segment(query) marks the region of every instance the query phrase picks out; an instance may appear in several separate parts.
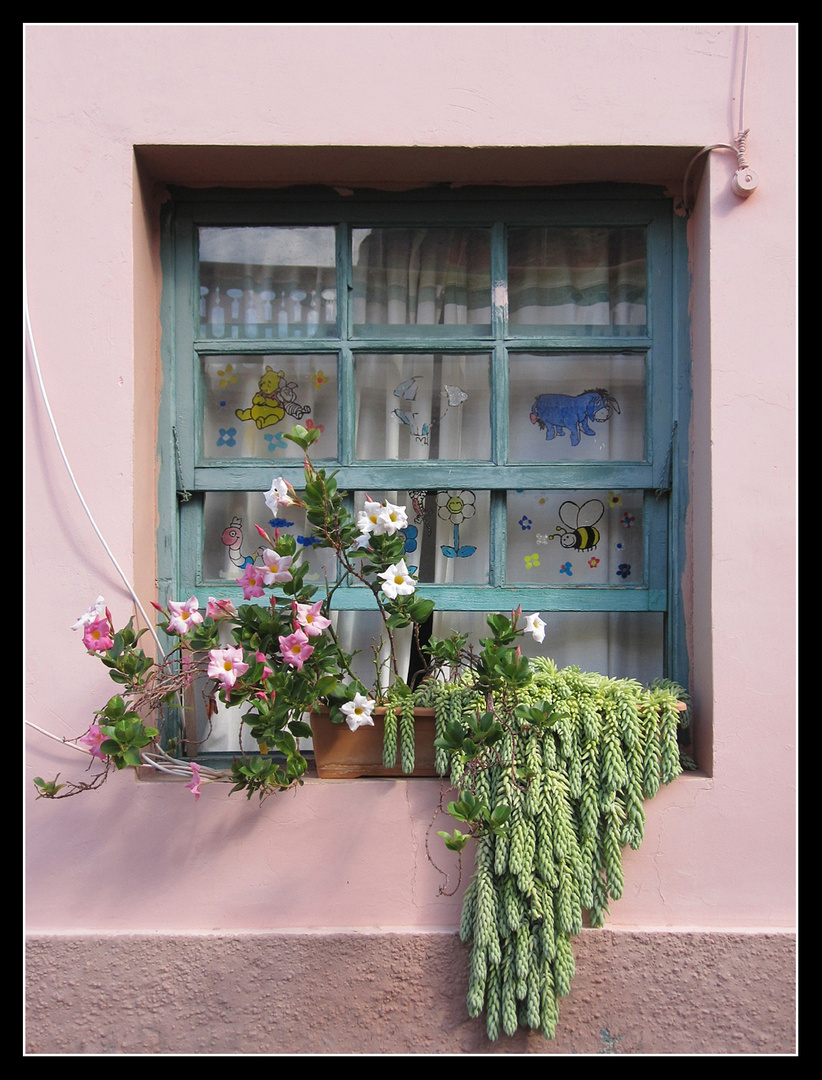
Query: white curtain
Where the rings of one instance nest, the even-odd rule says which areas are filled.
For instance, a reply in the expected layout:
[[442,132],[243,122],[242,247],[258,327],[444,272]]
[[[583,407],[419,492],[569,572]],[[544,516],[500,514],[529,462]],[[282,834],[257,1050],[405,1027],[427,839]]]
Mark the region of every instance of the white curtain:
[[[399,345],[394,353],[357,352],[355,367],[356,461],[489,461],[491,457],[490,352],[410,354]],[[545,356],[510,353],[510,461],[642,460],[644,453],[646,372],[644,357],[634,353]],[[354,336],[402,337],[406,327],[420,326],[448,340],[448,327],[461,327],[465,335],[490,333],[492,288],[488,229],[442,228],[354,229]],[[514,336],[545,327],[576,334],[610,325],[616,334],[636,332],[646,323],[646,269],[642,229],[516,228],[509,230],[509,327]],[[641,558],[642,503],[625,492],[509,492],[507,580],[523,584],[615,584],[628,537]],[[422,581],[481,584],[488,580],[490,505],[489,493],[463,489],[458,483],[446,492],[368,491],[372,498],[405,504],[409,515],[408,565],[418,565]],[[613,676],[631,676],[646,682],[662,674],[662,615],[655,613],[543,612],[547,635],[541,646],[526,636],[522,651]],[[591,421],[572,446],[569,430],[551,439],[529,417],[539,394],[577,395],[592,388],[606,389],[620,407],[605,419]],[[235,517],[249,530],[264,508],[258,495],[210,495],[206,515],[206,563],[221,576],[238,576],[236,560],[221,535]],[[344,649],[358,653],[354,667],[366,686],[374,683],[374,645],[384,639],[376,659],[385,684],[389,676],[385,633],[377,611],[336,613],[335,622]],[[206,436],[215,444],[220,438],[221,418],[249,405],[267,362],[254,361],[238,384],[225,382],[226,360],[208,361],[209,413]],[[556,532],[561,501],[571,501],[581,508],[595,498],[608,505],[595,523],[601,537],[595,549],[563,548],[560,539],[537,541]],[[322,382],[322,357],[306,358],[299,380],[299,404],[311,406],[310,418],[332,424],[337,381]],[[485,612],[437,611],[432,633],[468,632],[475,645],[488,633]],[[214,736],[207,749],[227,749],[236,735],[235,717],[221,713],[214,720]],[[261,429],[234,421],[258,457],[281,425]],[[406,671],[412,646],[409,631],[395,637],[400,669]],[[559,568],[570,560],[573,577],[563,577]],[[634,517],[631,527],[621,524],[625,513]],[[641,563],[633,562],[634,581],[641,573]],[[235,456],[221,447],[213,456]]]

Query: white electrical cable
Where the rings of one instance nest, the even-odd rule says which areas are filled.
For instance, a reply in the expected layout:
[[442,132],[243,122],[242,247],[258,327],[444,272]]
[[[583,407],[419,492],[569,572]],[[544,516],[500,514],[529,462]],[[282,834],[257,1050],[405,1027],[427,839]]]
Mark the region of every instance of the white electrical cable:
[[71,482],[95,532],[133,599],[154,639],[161,657],[165,656],[160,640],[135,591],[119,564],[96,523],[77,483],[60,438],[44,384],[40,367],[31,326],[27,296],[26,282],[24,278],[24,302],[26,326],[30,352],[41,393],[60,454],[68,472]]
[[[739,122],[736,144],[716,143],[704,147],[694,155],[688,164],[683,181],[683,200],[682,204],[688,212],[693,208],[688,202],[688,179],[694,163],[704,154],[716,149],[727,149],[737,154],[738,171],[749,169],[746,157],[746,142],[748,130],[744,128],[744,100],[747,70],[748,44],[748,34],[749,28],[745,25],[744,34],[742,68],[740,84]],[[740,189],[735,191],[739,195],[745,196],[756,187],[757,180],[751,170],[754,179],[749,181],[749,190]]]

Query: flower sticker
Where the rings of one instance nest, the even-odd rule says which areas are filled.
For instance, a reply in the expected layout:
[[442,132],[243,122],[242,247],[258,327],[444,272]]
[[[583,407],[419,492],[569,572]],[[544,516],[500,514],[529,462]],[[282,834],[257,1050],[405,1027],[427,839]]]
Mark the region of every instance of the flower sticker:
[[474,516],[476,509],[474,492],[469,490],[460,491],[437,491],[437,498],[438,516],[443,520],[450,520],[453,524],[457,525]]
[[608,507],[616,507],[622,504],[622,497],[619,493],[609,492],[608,501]]
[[270,453],[274,453],[278,450],[282,450],[286,449],[286,442],[282,433],[281,432],[267,433],[263,437],[268,444],[267,448]]
[[417,549],[418,543],[418,529],[414,526],[410,525],[398,531],[405,537],[404,553],[412,553]]
[[311,375],[311,381],[313,382],[315,389],[319,390],[322,386],[330,381],[329,377],[325,375],[324,371],[321,370]]
[[565,574],[570,577],[572,576],[572,564],[569,562],[567,562],[561,566],[559,572]]
[[224,369],[218,370],[217,374],[220,379],[220,384],[221,388],[224,388],[231,383],[237,383],[237,378],[233,371],[233,367],[231,364],[227,364]]
[[312,419],[307,419],[305,422],[305,426],[307,430],[315,430],[321,433],[325,431],[325,426],[321,424],[316,424]]
[[636,523],[636,519],[635,515],[631,515],[626,511],[623,516],[620,523],[626,528],[630,528]]
[[617,570],[617,575],[625,579],[629,577],[631,572],[631,568],[630,564],[620,564]]
[[588,562],[588,566],[592,569],[594,569],[600,564],[600,559],[596,557],[591,557]]
[[540,557],[538,553],[532,553],[534,554],[524,556],[524,560],[526,568],[529,569],[540,567]]
[[531,529],[533,521],[524,514],[518,523],[522,530],[526,531]]
[[219,428],[219,436],[216,442],[216,446],[224,446],[232,447],[236,445],[236,440],[237,430],[233,426],[227,429]]
[[459,491],[437,491],[437,513],[441,520],[450,520],[454,527],[454,537],[452,545],[441,545],[441,551],[446,558],[462,558],[469,557],[476,552],[476,545],[460,545],[459,528],[464,521],[473,517],[476,511],[476,505],[475,492],[468,490]]

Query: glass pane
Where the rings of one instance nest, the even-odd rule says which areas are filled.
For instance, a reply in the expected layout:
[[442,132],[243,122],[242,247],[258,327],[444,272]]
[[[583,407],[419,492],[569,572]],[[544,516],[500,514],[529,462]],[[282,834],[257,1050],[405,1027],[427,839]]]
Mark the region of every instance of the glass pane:
[[533,335],[545,329],[553,333],[600,333],[609,328],[611,333],[645,334],[647,319],[647,277],[645,232],[643,228],[558,227],[554,228],[510,228],[508,234],[509,293],[509,324],[512,335]]
[[490,229],[434,227],[353,229],[353,329],[357,336],[383,336],[400,327],[472,327],[475,333],[489,335],[491,327]]
[[[646,685],[664,675],[664,615],[660,612],[542,612],[541,617],[546,623],[543,643],[537,643],[532,635],[526,634],[518,639],[523,654],[529,657],[549,657],[560,667],[577,666],[583,671],[595,672],[614,678],[633,678]],[[490,635],[485,612],[455,612],[435,610],[432,631],[435,637],[444,638],[454,631],[469,634],[469,642],[479,649],[479,640]],[[523,610],[523,614],[531,614],[533,609]]]
[[373,502],[390,502],[405,508],[408,524],[401,530],[406,539],[405,560],[410,572],[421,582],[433,582],[445,584],[486,583],[489,578],[490,492],[461,489],[444,490],[384,492],[375,491],[355,493],[354,511],[362,510],[367,496]]
[[491,453],[490,355],[377,355],[358,355],[355,360],[356,410],[356,456],[358,460],[489,460]]
[[213,339],[304,338],[336,336],[337,320],[337,286],[335,256],[335,232],[333,227],[203,227],[199,231],[200,335]]
[[249,563],[263,564],[259,553],[267,547],[255,528],[256,523],[271,533],[275,529],[294,536],[301,557],[309,562],[308,581],[321,586],[328,575],[330,580],[336,580],[336,561],[331,551],[314,547],[303,509],[295,507],[288,508],[288,516],[274,517],[264,501],[265,492],[208,492],[204,498],[202,569],[204,581],[223,581],[235,583],[241,577]]
[[545,462],[568,461],[642,461],[645,457],[646,395],[646,363],[644,354],[624,353],[618,354],[511,355],[509,361],[509,460]]
[[642,585],[644,580],[643,493],[638,491],[549,490],[509,491],[507,498],[507,582],[537,585],[628,585]]
[[203,385],[203,456],[208,459],[265,458],[303,458],[302,451],[283,437],[297,423],[320,430],[321,436],[314,445],[313,458],[337,458],[337,356],[320,354],[300,356],[236,356],[202,357],[201,362]]

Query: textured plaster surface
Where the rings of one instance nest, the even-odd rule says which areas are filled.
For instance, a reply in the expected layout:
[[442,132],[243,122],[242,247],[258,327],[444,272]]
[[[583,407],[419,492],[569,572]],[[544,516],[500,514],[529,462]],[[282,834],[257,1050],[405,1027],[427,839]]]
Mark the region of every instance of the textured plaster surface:
[[575,944],[577,969],[569,997],[561,1002],[559,1027],[553,1042],[527,1030],[489,1043],[482,1019],[469,1019],[465,1005],[468,951],[453,934],[299,934],[31,937],[28,946],[27,1047],[29,1054],[561,1054],[795,1054],[794,941],[792,935],[767,933],[644,933],[585,929]]
[[[487,1048],[480,1023],[464,1016],[465,952],[454,940],[460,897],[443,898],[424,846],[439,800],[439,784],[316,783],[258,809],[211,786],[197,805],[178,784],[144,784],[120,774],[92,795],[51,805],[34,799],[33,776],[82,778],[88,761],[56,739],[81,737],[113,686],[67,628],[100,592],[122,623],[134,608],[70,485],[29,366],[27,403],[27,604],[27,720],[27,790],[27,920],[31,941],[29,1038],[35,1052],[375,1050],[381,1052],[779,1052],[792,1046],[792,966],[781,931],[795,921],[795,450],[780,420],[794,415],[796,42],[792,26],[751,26],[745,101],[751,158],[762,184],[746,202],[729,192],[733,155],[708,154],[689,231],[694,406],[691,480],[692,676],[702,776],[683,777],[648,804],[645,843],[625,856],[626,893],[611,910],[611,931],[584,933],[578,945],[579,969],[555,1044],[524,1036]],[[159,213],[168,183],[438,181],[523,183],[604,179],[662,182],[673,165],[680,180],[693,150],[736,134],[741,26],[465,26],[30,26],[26,40],[27,291],[40,361],[63,445],[102,533],[147,604],[155,589],[156,456],[172,453],[157,444]],[[543,151],[562,155],[563,170],[547,169]],[[248,163],[260,148],[267,158],[255,172]]]

